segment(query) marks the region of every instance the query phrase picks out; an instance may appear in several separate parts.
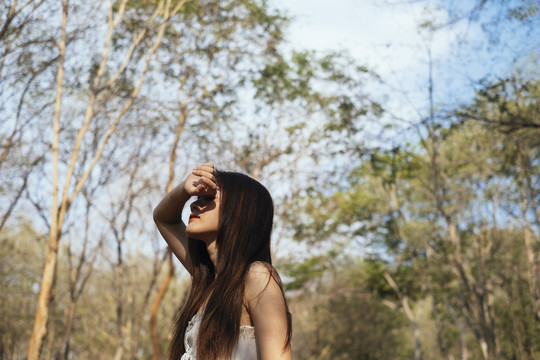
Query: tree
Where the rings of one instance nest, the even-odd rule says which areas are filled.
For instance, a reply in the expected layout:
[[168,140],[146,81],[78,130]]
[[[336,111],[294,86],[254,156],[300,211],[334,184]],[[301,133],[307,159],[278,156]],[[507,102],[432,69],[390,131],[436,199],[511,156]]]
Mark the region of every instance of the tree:
[[29,98],[37,95],[50,85],[46,75],[58,59],[58,55],[50,51],[53,43],[52,39],[40,31],[50,10],[43,0],[19,2],[15,0],[1,4],[0,11],[4,20],[0,30],[0,169],[3,169],[0,192],[4,198],[0,220],[0,230],[5,226],[28,186],[30,176],[37,166],[44,161],[44,157],[33,143],[40,141],[28,133],[29,126],[37,126],[37,119],[44,106],[50,105],[50,101],[31,102]]
[[503,150],[499,161],[500,175],[508,179],[511,185],[507,190],[506,200],[515,205],[515,209],[520,209],[521,213],[517,214],[514,209],[507,208],[508,216],[519,219],[524,230],[523,239],[527,254],[527,262],[529,266],[528,279],[536,322],[540,324],[540,271],[538,267],[540,262],[539,242],[540,224],[538,196],[539,171],[538,166],[538,142],[539,127],[537,121],[539,110],[538,96],[540,92],[538,80],[521,77],[518,71],[514,76],[487,85],[479,91],[472,105],[456,112],[457,120],[462,122],[479,121],[492,131],[502,133],[501,140]]
[[[69,4],[67,0],[62,3],[62,15],[61,36],[57,43],[59,57],[56,78],[56,90],[53,121],[52,162],[52,197],[49,246],[42,279],[34,328],[28,350],[28,359],[38,359],[47,330],[48,315],[55,275],[59,244],[66,214],[100,158],[110,138],[115,131],[120,120],[130,108],[138,96],[151,60],[160,43],[169,19],[179,11],[184,2],[173,4],[169,1],[157,4],[156,9],[147,26],[141,30],[133,40],[125,60],[109,78],[104,78],[113,32],[120,22],[124,13],[127,0],[120,3],[117,14],[113,15],[113,4],[109,5],[108,26],[102,55],[90,85],[90,92],[82,124],[78,129],[76,138],[72,144],[71,155],[66,171],[62,193],[58,197],[59,153],[60,130],[64,84],[64,64],[66,59],[67,27]],[[79,152],[86,134],[96,114],[99,99],[107,101],[102,94],[114,89],[112,87],[118,85],[121,76],[132,57],[133,51],[151,26],[156,26],[156,35],[145,54],[144,66],[138,76],[136,84],[129,93],[119,112],[112,118],[107,131],[100,140],[100,145],[89,164],[79,178],[74,178],[75,167],[79,164]],[[158,14],[162,17],[157,24],[152,23]],[[75,187],[71,188],[71,181],[75,181]]]
[[[505,133],[514,133],[522,130],[536,132],[540,131],[540,123],[537,118],[540,110],[537,98],[540,93],[540,81],[533,79],[529,79],[517,73],[511,76],[486,85],[479,90],[473,104],[465,108],[456,111],[457,119],[462,121],[471,120],[481,121],[496,131],[501,131]],[[534,142],[526,146],[536,146],[539,144]]]
[[[406,340],[408,334],[405,317],[382,303],[376,294],[368,289],[369,265],[360,259],[347,259],[329,268],[322,276],[308,280],[300,290],[291,298],[291,310],[294,314],[295,338],[293,345],[294,356],[300,359],[322,359],[326,358],[353,359],[406,359],[403,349],[410,346]],[[303,276],[302,263],[288,268],[286,274]]]
[[30,330],[32,322],[31,314],[33,310],[33,304],[37,291],[36,284],[39,284],[40,264],[45,259],[36,243],[45,242],[47,236],[34,228],[31,223],[24,221],[14,226],[6,227],[2,232],[0,238],[0,281],[3,290],[0,295],[0,302],[1,306],[0,317],[0,358],[5,359],[21,358],[25,356],[27,340],[30,335]]
[[[76,227],[77,216],[85,216],[81,194],[94,194],[86,205],[101,203],[100,193],[116,185],[111,177],[120,176],[129,144],[124,142],[130,126],[144,127],[154,135],[165,139],[169,123],[176,127],[176,136],[169,151],[171,165],[186,126],[200,138],[218,128],[215,123],[227,119],[242,87],[258,69],[258,64],[252,60],[260,56],[277,56],[277,45],[282,39],[281,27],[287,20],[277,12],[270,12],[265,3],[232,1],[228,3],[213,1],[195,2],[171,1],[146,2],[126,1],[88,4],[64,1],[61,10],[44,0],[43,5],[51,11],[51,19],[61,13],[63,19],[59,31],[49,22],[40,25],[58,35],[56,41],[44,42],[53,59],[50,66],[43,68],[43,77],[49,81],[50,86],[41,90],[39,103],[53,119],[53,141],[35,141],[42,149],[52,148],[52,177],[41,166],[29,167],[41,175],[33,177],[25,198],[35,209],[49,229],[50,236],[34,330],[29,349],[29,358],[38,357],[45,338],[54,288],[61,239],[72,226]],[[67,330],[75,311],[74,302],[81,296],[84,286],[71,293],[72,307],[66,313]],[[92,14],[96,21],[83,28],[78,26],[77,18]],[[50,201],[40,188],[50,179],[52,190]],[[199,145],[184,140],[183,157]],[[17,134],[40,135],[35,127],[19,129]],[[62,341],[65,355],[69,350],[69,330]],[[160,84],[163,93],[152,93],[151,85]],[[164,158],[165,151],[157,146],[157,159]],[[100,44],[98,52],[86,44]],[[80,250],[79,264],[83,264],[84,251]],[[150,122],[141,122],[137,117],[152,118]],[[71,285],[86,278],[75,276]],[[21,99],[35,100],[38,91],[32,98],[22,95]],[[51,209],[50,217],[43,210],[46,206]],[[142,166],[148,169],[152,166],[146,163]],[[8,119],[14,114],[6,112]],[[136,157],[129,160],[143,161]]]

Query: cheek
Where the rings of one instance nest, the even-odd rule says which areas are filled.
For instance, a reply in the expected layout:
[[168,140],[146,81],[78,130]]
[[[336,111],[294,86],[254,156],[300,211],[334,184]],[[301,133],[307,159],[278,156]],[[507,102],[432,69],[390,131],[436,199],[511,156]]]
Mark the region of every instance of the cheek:
[[219,216],[217,215],[213,217],[213,221],[212,222],[214,227],[217,229],[219,225]]

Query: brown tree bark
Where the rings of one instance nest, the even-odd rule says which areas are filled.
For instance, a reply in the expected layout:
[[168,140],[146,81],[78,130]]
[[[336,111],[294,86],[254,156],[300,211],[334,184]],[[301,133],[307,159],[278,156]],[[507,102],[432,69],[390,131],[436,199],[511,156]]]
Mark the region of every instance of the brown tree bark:
[[170,249],[167,249],[167,253],[168,271],[154,302],[151,311],[150,324],[153,350],[152,359],[157,360],[161,359],[161,349],[158,336],[157,329],[157,314],[162,300],[164,296],[168,289],[169,285],[171,281],[174,276],[175,269],[172,257],[172,253]]
[[417,319],[409,304],[408,297],[402,293],[399,287],[393,279],[388,273],[385,273],[384,276],[388,283],[392,288],[398,297],[401,303],[403,309],[413,328],[414,344],[414,360],[421,360],[422,358],[421,340],[419,324]]
[[[152,359],[157,360],[161,359],[161,349],[157,329],[157,314],[162,300],[168,289],[170,282],[173,278],[175,269],[170,248],[167,248],[168,271],[154,302],[151,309],[150,320],[150,328],[153,350]],[[184,103],[178,119],[178,124],[176,128],[174,140],[171,149],[169,161],[169,167],[168,180],[166,188],[167,193],[171,191],[173,187],[174,175],[174,168],[177,156],[177,149],[181,134],[183,133],[186,117],[186,107]]]
[[54,112],[53,127],[52,158],[52,195],[51,218],[49,237],[49,244],[41,283],[34,325],[28,348],[28,360],[38,360],[39,358],[44,339],[47,333],[47,327],[49,311],[49,306],[51,301],[53,284],[55,276],[58,252],[58,246],[60,238],[62,213],[59,214],[58,201],[58,154],[60,123],[64,74],[64,68],[66,41],[66,31],[68,11],[68,0],[63,0],[62,9],[61,39],[58,43],[59,57],[58,69],[56,81],[56,91]]

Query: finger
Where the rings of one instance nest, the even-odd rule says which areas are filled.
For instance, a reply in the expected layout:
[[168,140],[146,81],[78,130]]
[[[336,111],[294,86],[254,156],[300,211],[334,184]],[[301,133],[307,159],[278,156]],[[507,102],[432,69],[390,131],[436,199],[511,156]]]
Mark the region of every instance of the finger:
[[204,163],[206,164],[202,164],[194,168],[197,169],[198,169],[206,171],[213,173],[215,168],[213,164],[211,163]]
[[216,182],[215,176],[211,173],[203,170],[195,170],[194,169],[193,174],[201,178],[205,178],[210,180],[214,182]]
[[202,166],[195,167],[194,170],[198,170],[208,172],[206,173],[214,174],[215,171],[213,166],[205,165],[200,165]]
[[202,181],[202,178],[199,178],[192,183],[194,190],[192,194],[190,195],[197,196],[207,195],[215,192],[216,190],[212,188],[208,185]]
[[214,190],[218,189],[217,188],[217,184],[211,179],[204,177],[200,177],[200,181],[204,183],[204,185],[205,185],[211,189]]
[[215,177],[212,169],[198,167],[193,169],[193,174],[201,177],[205,177],[215,182]]

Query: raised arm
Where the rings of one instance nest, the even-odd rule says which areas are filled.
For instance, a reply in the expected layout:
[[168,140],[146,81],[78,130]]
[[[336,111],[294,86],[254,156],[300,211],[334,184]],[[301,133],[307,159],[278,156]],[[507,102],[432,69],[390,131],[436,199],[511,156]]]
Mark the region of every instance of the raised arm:
[[182,183],[177,186],[166,195],[155,208],[153,214],[154,219],[159,231],[175,255],[189,272],[191,273],[188,252],[188,239],[186,233],[186,227],[181,218],[183,209],[187,201],[193,196],[203,196],[215,194],[216,190],[216,186],[213,175],[214,169],[213,164],[203,164],[193,170]]

